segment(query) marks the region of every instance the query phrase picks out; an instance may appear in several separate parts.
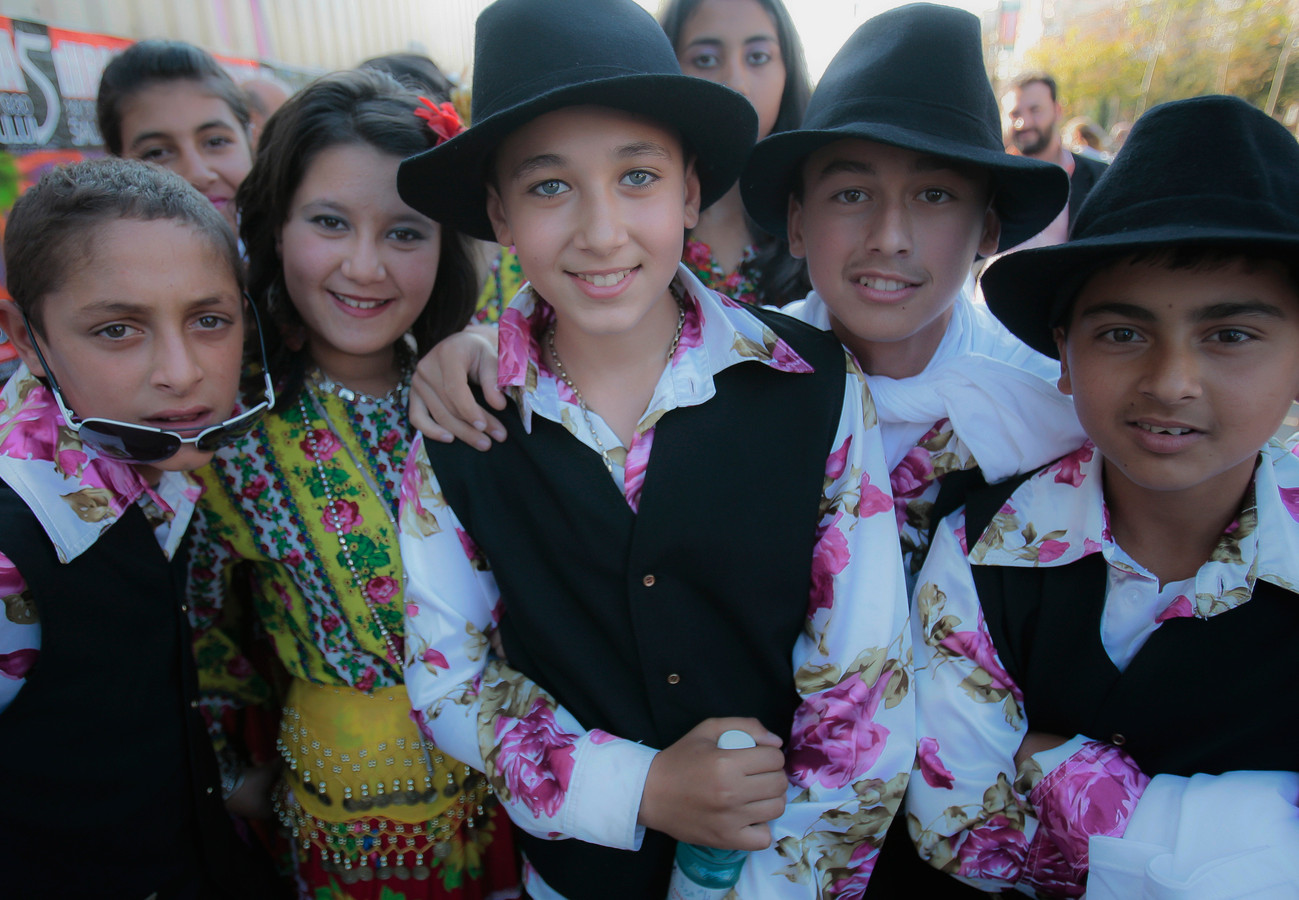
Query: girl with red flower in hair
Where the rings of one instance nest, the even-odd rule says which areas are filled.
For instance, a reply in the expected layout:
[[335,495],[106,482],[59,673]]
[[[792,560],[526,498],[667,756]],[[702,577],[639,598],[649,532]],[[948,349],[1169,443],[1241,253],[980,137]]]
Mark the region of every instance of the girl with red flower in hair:
[[[280,401],[263,423],[240,442],[223,450],[199,476],[205,485],[190,566],[190,594],[207,707],[231,808],[246,814],[273,805],[291,844],[300,897],[483,900],[517,895],[518,874],[510,832],[484,779],[425,740],[411,721],[403,674],[405,573],[397,548],[395,518],[406,451],[413,434],[405,416],[413,359],[464,324],[473,306],[475,272],[462,237],[406,206],[396,191],[396,171],[401,159],[435,146],[462,129],[450,103],[423,99],[380,71],[351,71],[323,77],[290,100],[268,121],[255,163],[239,193],[241,231],[249,259],[249,290],[268,322],[268,354]],[[278,734],[279,785],[271,768],[252,766],[228,728],[241,704],[264,702],[269,694],[243,659],[243,637],[253,619],[268,635],[289,682]],[[255,617],[233,601],[247,594]]]

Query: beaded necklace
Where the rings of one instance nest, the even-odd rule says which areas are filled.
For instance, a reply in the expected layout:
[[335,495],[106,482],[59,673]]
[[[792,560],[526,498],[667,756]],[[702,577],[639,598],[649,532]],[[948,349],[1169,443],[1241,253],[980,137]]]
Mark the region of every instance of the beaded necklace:
[[[582,395],[566,371],[555,346],[555,332],[556,326],[553,321],[546,333],[546,339],[549,352],[555,367],[556,372],[575,396],[587,427],[596,445],[602,460],[609,474],[614,475],[614,467],[611,459],[599,436],[591,418],[589,408]],[[682,336],[685,318],[685,306],[674,281],[669,289],[677,303],[679,315],[675,333],[666,355],[667,362],[670,364]]]
[[[313,410],[337,438],[370,490],[383,507],[395,535],[397,528],[395,487],[385,475],[393,469],[379,460],[375,440],[365,440],[364,419],[355,407],[349,404],[349,422],[354,436],[363,448],[368,461],[368,466],[359,459],[329,415],[322,397],[318,396],[329,385],[329,392],[337,394],[344,399],[333,382],[318,376],[318,369],[299,396],[299,405],[305,427],[311,422]],[[341,512],[341,499],[334,493],[314,430],[307,427],[307,442],[325,500],[325,513],[339,541],[341,560],[345,565],[385,644],[389,660],[395,665],[402,665],[402,656],[395,639],[380,615],[375,603],[367,593],[346,536]],[[362,401],[371,400],[378,404],[392,399],[404,405],[409,387],[410,372],[404,372],[401,383],[384,398],[361,398],[352,391],[347,392]],[[402,576],[404,593],[406,575],[403,567]]]

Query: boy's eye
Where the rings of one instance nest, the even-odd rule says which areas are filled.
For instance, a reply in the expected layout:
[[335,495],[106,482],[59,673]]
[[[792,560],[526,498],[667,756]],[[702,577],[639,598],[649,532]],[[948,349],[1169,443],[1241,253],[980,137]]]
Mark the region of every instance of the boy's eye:
[[213,149],[220,149],[234,144],[234,142],[228,135],[214,135],[205,139],[203,143],[207,147]]
[[138,153],[138,159],[148,162],[161,163],[169,156],[169,149],[162,147],[148,147]]
[[1242,330],[1231,328],[1225,328],[1215,332],[1214,337],[1217,341],[1224,343],[1243,343],[1252,340],[1252,335]]
[[128,336],[131,330],[129,326],[121,323],[113,323],[100,328],[94,333],[112,340],[119,340]]
[[402,243],[408,243],[418,241],[424,238],[424,234],[415,229],[407,227],[393,228],[389,233],[390,237]]
[[849,188],[841,191],[834,195],[834,199],[847,204],[855,204],[863,202],[867,199],[866,193],[862,190]]
[[951,200],[952,196],[948,191],[938,188],[931,188],[922,191],[919,196],[924,202],[932,204],[942,203]]
[[557,196],[569,190],[568,186],[562,181],[555,179],[551,179],[538,184],[530,190],[535,193],[548,197]]
[[227,326],[231,323],[225,317],[214,314],[207,314],[200,316],[197,320],[197,324],[200,329],[207,330],[217,330]]
[[626,174],[622,179],[623,183],[636,187],[646,186],[656,180],[656,176],[652,173],[642,170],[636,170]]
[[1101,337],[1115,343],[1129,343],[1138,340],[1138,334],[1135,329],[1124,327],[1117,327],[1106,330]]

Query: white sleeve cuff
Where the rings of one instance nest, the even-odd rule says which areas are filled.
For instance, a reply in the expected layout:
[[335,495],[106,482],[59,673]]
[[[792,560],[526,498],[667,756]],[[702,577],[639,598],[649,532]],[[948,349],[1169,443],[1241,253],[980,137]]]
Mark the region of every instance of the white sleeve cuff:
[[560,831],[577,839],[617,849],[639,850],[644,834],[644,827],[637,824],[642,796],[650,765],[658,751],[635,742],[603,736],[603,742],[597,743],[589,732],[577,743],[574,769],[567,800],[560,815]]

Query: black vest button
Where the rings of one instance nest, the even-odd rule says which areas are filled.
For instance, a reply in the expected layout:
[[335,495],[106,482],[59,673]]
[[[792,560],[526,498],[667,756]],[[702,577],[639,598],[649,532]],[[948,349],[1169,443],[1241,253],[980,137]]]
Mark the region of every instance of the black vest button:
[[680,676],[675,673],[671,673],[667,678],[667,682],[672,685],[677,685],[680,681]]
[[1126,742],[1126,736],[1116,733],[1111,736],[1110,741],[1114,746],[1123,746]]
[[643,577],[642,582],[645,587],[652,587],[656,582],[656,577],[652,574],[648,574]]

